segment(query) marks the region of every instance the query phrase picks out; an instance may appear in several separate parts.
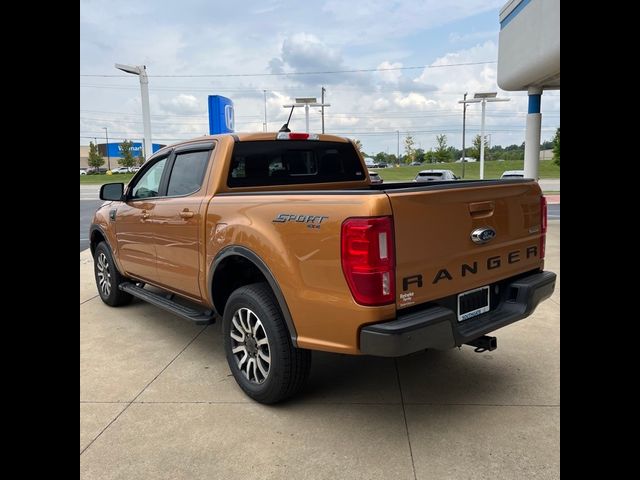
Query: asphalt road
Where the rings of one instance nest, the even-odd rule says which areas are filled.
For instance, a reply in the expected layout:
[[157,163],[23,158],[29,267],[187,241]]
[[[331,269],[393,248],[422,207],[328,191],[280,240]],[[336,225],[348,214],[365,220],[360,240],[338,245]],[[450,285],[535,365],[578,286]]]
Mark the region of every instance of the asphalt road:
[[89,229],[93,215],[95,212],[104,201],[99,200],[80,200],[80,252],[89,247]]
[[550,219],[560,219],[560,204],[549,204],[548,207],[547,218]]
[[95,212],[103,202],[98,198],[100,185],[80,185],[80,252],[89,247],[89,229],[93,215]]

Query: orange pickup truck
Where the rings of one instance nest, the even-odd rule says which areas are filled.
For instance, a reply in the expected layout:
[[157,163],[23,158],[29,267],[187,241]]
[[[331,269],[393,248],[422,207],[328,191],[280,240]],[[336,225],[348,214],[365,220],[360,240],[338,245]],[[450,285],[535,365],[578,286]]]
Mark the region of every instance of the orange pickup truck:
[[277,133],[228,134],[203,137],[166,147],[154,154],[128,183],[103,184],[99,197],[106,201],[96,213],[90,228],[90,247],[94,257],[96,285],[103,301],[112,306],[125,305],[134,296],[203,326],[221,317],[226,358],[237,383],[251,398],[263,403],[274,403],[299,392],[308,377],[312,350],[395,357],[426,349],[446,349],[468,344],[480,351],[496,349],[496,339],[485,334],[529,316],[554,291],[556,274],[543,270],[545,250],[546,202],[536,181],[524,179],[371,184],[364,160],[350,140],[335,136],[281,131]]

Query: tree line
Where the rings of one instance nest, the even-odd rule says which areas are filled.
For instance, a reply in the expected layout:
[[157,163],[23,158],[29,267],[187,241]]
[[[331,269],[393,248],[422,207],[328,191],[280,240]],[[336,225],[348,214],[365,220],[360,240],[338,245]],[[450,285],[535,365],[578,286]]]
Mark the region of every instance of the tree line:
[[[372,158],[376,161],[391,164],[399,163],[408,165],[413,162],[428,163],[447,163],[457,161],[463,157],[462,150],[449,145],[446,134],[436,135],[436,147],[427,151],[421,148],[416,148],[413,136],[407,135],[404,140],[404,154],[398,159],[396,155],[383,152],[379,152],[375,154],[368,154],[362,150],[362,146],[359,140],[354,141],[361,152],[365,157]],[[519,145],[514,144],[504,147],[500,145],[489,145],[485,135],[485,161],[510,160],[524,160],[525,143],[523,142]],[[543,142],[540,146],[541,150],[553,149],[554,154],[554,162],[560,166],[560,128],[558,128],[553,140]],[[476,135],[471,144],[465,148],[464,157],[473,158],[479,161],[481,145],[481,135]]]

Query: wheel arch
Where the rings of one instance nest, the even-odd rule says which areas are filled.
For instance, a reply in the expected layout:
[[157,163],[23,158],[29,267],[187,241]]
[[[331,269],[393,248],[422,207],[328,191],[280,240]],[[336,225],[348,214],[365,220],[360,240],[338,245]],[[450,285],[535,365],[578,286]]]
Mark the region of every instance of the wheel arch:
[[[219,315],[224,315],[224,308],[231,293],[239,287],[258,281],[266,281],[274,295],[282,313],[293,345],[297,347],[297,335],[294,323],[283,293],[268,266],[256,253],[245,247],[236,245],[224,247],[217,255],[212,263],[208,277],[207,287],[213,304]],[[233,269],[228,267],[239,267]],[[216,281],[219,286],[216,288]]]
[[109,239],[102,227],[98,224],[92,224],[90,227],[89,237],[90,241],[89,245],[92,256],[95,254],[95,249],[100,242],[103,241],[107,243],[107,244],[113,253],[113,249],[110,244]]

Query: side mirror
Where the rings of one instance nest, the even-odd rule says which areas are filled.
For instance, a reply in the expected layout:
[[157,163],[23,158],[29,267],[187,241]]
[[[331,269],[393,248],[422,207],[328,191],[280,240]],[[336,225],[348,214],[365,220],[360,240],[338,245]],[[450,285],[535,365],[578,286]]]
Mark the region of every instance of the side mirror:
[[101,200],[114,201],[118,201],[122,200],[124,192],[124,183],[110,183],[101,185],[99,197]]

